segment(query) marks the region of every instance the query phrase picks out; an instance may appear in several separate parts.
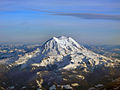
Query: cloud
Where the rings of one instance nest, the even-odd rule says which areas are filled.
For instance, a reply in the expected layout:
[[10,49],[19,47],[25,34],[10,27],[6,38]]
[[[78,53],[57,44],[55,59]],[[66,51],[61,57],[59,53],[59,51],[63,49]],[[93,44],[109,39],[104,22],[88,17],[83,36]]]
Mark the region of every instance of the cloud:
[[88,13],[56,13],[52,15],[68,16],[71,16],[85,19],[98,19],[111,20],[120,20],[120,15],[112,15],[102,14]]
[[88,13],[67,13],[63,12],[49,11],[45,10],[33,9],[29,8],[29,10],[41,12],[45,12],[51,15],[55,15],[64,16],[69,16],[76,17],[84,19],[97,19],[110,20],[116,20],[120,21],[120,15],[116,15],[104,14]]
[[85,11],[89,12],[94,9],[94,11],[97,11],[98,13],[99,10],[104,12],[105,11],[113,13],[112,12],[114,11],[118,13],[120,12],[120,1],[106,0],[98,0],[100,1],[96,0],[21,0],[23,1],[19,0],[0,0],[0,7],[2,10],[5,9],[5,12],[7,8],[9,12],[10,9],[15,10],[16,10],[16,11],[20,9],[22,10],[22,9],[30,7],[33,8],[38,8],[51,9],[58,10],[67,11],[74,10]]

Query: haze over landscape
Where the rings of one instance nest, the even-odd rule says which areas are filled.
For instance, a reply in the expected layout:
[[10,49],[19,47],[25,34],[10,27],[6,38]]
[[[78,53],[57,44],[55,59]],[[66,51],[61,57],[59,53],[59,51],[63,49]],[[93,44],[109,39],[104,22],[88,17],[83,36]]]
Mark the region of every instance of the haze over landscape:
[[50,38],[54,36],[62,36],[60,35],[70,36],[77,40],[78,42],[88,44],[105,44],[116,45],[120,44],[120,1],[118,0],[89,0],[59,0],[61,1],[55,0],[33,0],[24,0],[20,1],[16,0],[0,0],[0,42],[31,42],[35,43],[38,42],[42,43]]

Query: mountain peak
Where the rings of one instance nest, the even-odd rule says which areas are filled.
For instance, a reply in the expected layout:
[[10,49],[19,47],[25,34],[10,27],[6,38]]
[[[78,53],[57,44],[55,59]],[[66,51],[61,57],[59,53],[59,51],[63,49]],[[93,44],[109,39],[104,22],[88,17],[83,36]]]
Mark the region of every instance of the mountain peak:
[[65,40],[70,38],[65,36],[64,36],[61,36],[57,37],[53,37],[49,40],[55,40],[56,41],[61,40]]
[[62,36],[58,36],[60,37],[54,37],[49,40],[43,44],[42,49],[42,54],[43,54],[47,55],[45,54],[50,55],[59,55],[57,54],[61,55],[60,54],[62,55],[72,53],[78,51],[80,49],[85,49],[83,47],[78,44],[75,40],[70,37]]

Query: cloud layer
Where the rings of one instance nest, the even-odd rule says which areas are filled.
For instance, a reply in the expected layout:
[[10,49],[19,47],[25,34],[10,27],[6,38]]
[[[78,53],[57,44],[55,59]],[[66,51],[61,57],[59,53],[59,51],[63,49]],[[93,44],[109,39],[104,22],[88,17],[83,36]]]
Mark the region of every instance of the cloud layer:
[[104,14],[88,13],[72,13],[58,12],[45,10],[33,9],[29,8],[29,10],[40,12],[45,12],[51,15],[55,15],[64,16],[69,16],[76,17],[84,19],[97,19],[110,20],[115,20],[120,21],[120,15],[116,15]]
[[67,16],[71,16],[85,19],[98,19],[111,20],[120,20],[120,15],[110,15],[102,14],[88,13],[55,13],[57,14],[53,14],[56,15]]
[[[26,11],[30,10],[34,11],[45,12],[49,13],[51,15],[67,16],[71,16],[80,18],[85,19],[95,19],[112,20],[118,20],[119,22],[120,18],[120,1],[116,0],[115,1],[111,0],[99,0],[101,1],[95,0],[64,0],[59,1],[57,0],[50,0],[52,1],[46,0],[33,0],[35,1],[31,0],[25,0],[21,1],[11,0],[0,0],[0,12],[15,11],[15,12],[18,11],[26,10]],[[30,8],[32,9],[27,9]]]

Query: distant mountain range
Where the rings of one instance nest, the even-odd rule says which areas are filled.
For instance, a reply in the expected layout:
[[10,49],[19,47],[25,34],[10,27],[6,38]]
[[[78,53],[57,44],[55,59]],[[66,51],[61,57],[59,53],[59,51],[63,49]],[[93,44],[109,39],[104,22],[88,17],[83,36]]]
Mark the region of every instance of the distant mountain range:
[[109,57],[113,59],[120,59],[120,45],[83,45],[90,50],[94,51],[96,53],[103,55],[107,57]]

